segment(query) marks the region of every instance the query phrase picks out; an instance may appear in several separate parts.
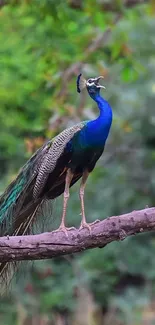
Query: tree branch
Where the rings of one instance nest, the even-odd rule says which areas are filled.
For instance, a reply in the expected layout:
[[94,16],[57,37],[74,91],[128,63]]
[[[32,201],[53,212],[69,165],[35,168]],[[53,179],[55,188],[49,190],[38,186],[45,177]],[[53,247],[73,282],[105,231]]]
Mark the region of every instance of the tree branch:
[[104,11],[109,12],[107,11],[112,12],[117,12],[117,13],[121,11],[123,7],[124,8],[131,8],[137,5],[139,5],[149,3],[149,1],[147,0],[124,0],[123,2],[122,0],[121,6],[117,1],[105,2],[104,4],[104,1],[102,7]]
[[[108,1],[102,1],[102,6],[104,10],[109,11],[118,11],[119,5],[117,1],[112,1],[106,2]],[[121,6],[123,5],[124,7],[129,8],[134,6],[137,5],[141,4],[146,3],[149,1],[147,0],[123,0]],[[82,10],[83,6],[83,1],[81,0],[70,0],[69,3],[69,4],[73,9],[77,9]]]
[[147,208],[147,209],[136,211],[123,215],[110,217],[93,225],[92,228],[91,235],[87,229],[78,230],[78,229],[68,231],[68,238],[62,231],[47,233],[36,235],[4,237],[0,238],[0,262],[5,262],[27,260],[35,260],[55,257],[78,252],[88,249],[98,247],[102,248],[110,242],[123,240],[127,237],[136,234],[155,230],[155,208]]

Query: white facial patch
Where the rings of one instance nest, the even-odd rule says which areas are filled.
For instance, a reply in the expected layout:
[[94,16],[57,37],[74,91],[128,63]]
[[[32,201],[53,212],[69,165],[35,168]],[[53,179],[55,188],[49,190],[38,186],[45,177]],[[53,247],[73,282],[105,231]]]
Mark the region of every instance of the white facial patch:
[[[88,87],[89,85],[90,87],[94,85],[95,83],[95,79],[89,79],[89,81],[88,79],[86,83]],[[96,84],[96,86],[97,86],[97,85]]]

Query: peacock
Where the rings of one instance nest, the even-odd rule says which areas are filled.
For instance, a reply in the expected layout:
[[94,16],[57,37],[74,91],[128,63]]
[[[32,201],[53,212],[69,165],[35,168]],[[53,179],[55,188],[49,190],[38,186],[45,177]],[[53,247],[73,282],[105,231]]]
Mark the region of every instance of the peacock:
[[[65,222],[67,205],[70,193],[69,190],[81,177],[81,182],[79,194],[81,205],[81,214],[82,216],[80,228],[86,227],[90,231],[92,225],[87,223],[85,214],[84,201],[85,186],[89,175],[94,168],[97,161],[103,153],[105,144],[109,133],[112,122],[112,110],[110,105],[100,94],[100,89],[105,87],[99,83],[103,76],[86,79],[80,74],[77,79],[77,90],[79,93],[86,88],[90,97],[97,103],[99,110],[99,115],[95,120],[83,121],[75,125],[64,130],[54,138],[44,144],[41,148],[37,150],[20,171],[17,177],[8,187],[0,198],[0,236],[24,235],[30,233],[32,228],[33,224],[37,224],[37,219],[40,209],[43,213],[47,202],[55,199],[63,193],[63,207],[61,223],[58,229],[68,234],[68,229]],[[4,275],[9,263],[0,263],[0,277]]]

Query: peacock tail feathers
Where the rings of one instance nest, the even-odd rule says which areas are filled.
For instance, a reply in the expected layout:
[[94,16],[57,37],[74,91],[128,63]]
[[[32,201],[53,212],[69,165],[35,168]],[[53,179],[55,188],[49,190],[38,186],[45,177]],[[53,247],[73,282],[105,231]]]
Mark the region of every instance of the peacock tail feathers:
[[19,173],[17,177],[8,187],[4,193],[0,198],[0,236],[5,235],[7,230],[9,234],[10,225],[12,227],[13,220],[14,216],[18,214],[23,205],[24,199],[27,193],[27,189],[28,189],[30,184],[35,181],[38,169],[44,156],[49,149],[50,145],[51,145],[51,141],[50,141],[46,143],[45,143],[42,148],[38,149],[36,152],[23,167]]

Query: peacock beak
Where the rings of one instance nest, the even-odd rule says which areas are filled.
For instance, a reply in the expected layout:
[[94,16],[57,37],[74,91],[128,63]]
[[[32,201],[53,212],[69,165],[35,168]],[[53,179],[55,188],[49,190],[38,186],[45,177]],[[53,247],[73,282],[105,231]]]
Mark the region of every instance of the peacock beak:
[[106,89],[105,86],[104,86],[99,83],[100,79],[104,79],[104,77],[102,76],[100,76],[96,78],[95,81],[96,86],[100,88]]

